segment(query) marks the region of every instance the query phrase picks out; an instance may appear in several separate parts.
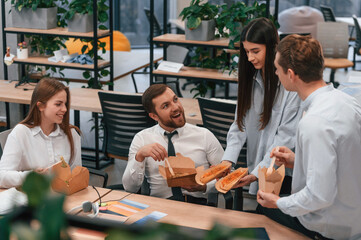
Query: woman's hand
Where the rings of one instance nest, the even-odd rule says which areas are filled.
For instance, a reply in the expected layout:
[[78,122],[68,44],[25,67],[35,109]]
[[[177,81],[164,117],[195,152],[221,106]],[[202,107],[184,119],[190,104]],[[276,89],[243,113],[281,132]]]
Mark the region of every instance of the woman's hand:
[[232,189],[233,189],[245,186],[250,184],[255,181],[257,181],[257,177],[255,175],[251,174],[247,175],[239,180],[237,184],[234,185]]
[[288,148],[284,146],[281,146],[277,152],[276,148],[273,148],[270,154],[270,156],[271,158],[275,156],[276,158],[275,164],[278,166],[284,164],[286,168],[293,168],[294,164],[295,157],[295,153],[293,152]]

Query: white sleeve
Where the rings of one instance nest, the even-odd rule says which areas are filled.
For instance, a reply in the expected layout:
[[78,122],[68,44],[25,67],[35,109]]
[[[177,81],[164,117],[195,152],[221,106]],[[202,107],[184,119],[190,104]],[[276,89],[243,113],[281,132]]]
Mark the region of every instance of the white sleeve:
[[142,184],[144,179],[145,165],[145,159],[143,162],[139,162],[135,160],[135,157],[139,149],[143,146],[144,146],[144,142],[139,133],[134,137],[129,150],[128,162],[123,176],[122,181],[124,188],[127,192],[131,192],[136,193],[140,188]]
[[296,161],[303,161],[298,163],[302,169],[296,169],[299,171],[306,171],[306,186],[299,191],[287,197],[282,198],[277,201],[277,205],[280,209],[283,212],[294,217],[306,214],[330,206],[333,202],[337,193],[337,177],[336,173],[337,169],[337,140],[335,136],[335,132],[329,124],[319,118],[308,116],[309,121],[307,125],[302,123],[302,129],[300,129],[300,136],[298,140],[300,147],[296,150],[301,152],[295,154],[301,154],[301,158],[296,157]]
[[76,166],[82,166],[81,151],[81,138],[77,131],[73,128],[72,127],[71,131],[73,139],[74,145],[74,149],[73,162],[71,166],[69,166],[73,169]]
[[240,131],[236,122],[235,120],[230,127],[230,128],[227,135],[227,144],[222,160],[227,160],[231,161],[235,164],[237,163],[240,152],[243,146],[246,141],[247,137],[245,128],[243,132]]
[[257,177],[258,177],[258,171],[259,167],[269,167],[271,161],[270,154],[273,148],[279,146],[285,146],[294,150],[295,144],[296,133],[299,121],[301,119],[302,111],[300,108],[300,99],[296,93],[289,93],[289,94],[286,100],[286,104],[282,113],[282,117],[275,136],[271,144],[266,153],[263,157],[262,161],[257,165],[251,173]]
[[18,128],[14,128],[12,132],[8,136],[2,156],[0,162],[0,188],[8,188],[20,186],[23,182],[26,176],[30,171],[17,171],[22,164],[23,158],[23,153],[24,149],[21,143],[18,139]]

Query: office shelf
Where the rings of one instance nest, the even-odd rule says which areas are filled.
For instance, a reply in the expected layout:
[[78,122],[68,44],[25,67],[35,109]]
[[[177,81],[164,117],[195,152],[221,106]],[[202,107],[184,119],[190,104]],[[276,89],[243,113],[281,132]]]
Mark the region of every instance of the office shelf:
[[[94,32],[80,33],[82,32],[68,32],[68,29],[59,27],[56,28],[43,30],[44,29],[33,29],[23,28],[8,27],[4,28],[4,33],[24,34],[35,35],[39,35],[60,36],[65,37],[86,38],[94,38]],[[106,37],[111,35],[111,31],[109,30],[102,30],[98,29],[97,32],[97,37],[100,38]]]
[[238,79],[237,77],[233,75],[229,75],[228,73],[224,73],[219,70],[215,69],[198,68],[192,67],[184,67],[177,73],[158,70],[154,70],[153,73],[155,75],[169,77],[175,77],[191,79],[210,80],[219,81],[223,81],[237,83]]

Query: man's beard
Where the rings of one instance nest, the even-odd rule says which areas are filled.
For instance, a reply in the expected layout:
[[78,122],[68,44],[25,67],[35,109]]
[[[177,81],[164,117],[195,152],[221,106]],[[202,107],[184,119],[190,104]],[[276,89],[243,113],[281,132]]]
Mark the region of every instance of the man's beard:
[[173,129],[179,128],[184,126],[186,122],[185,118],[184,111],[183,111],[180,113],[183,120],[184,121],[178,122],[177,120],[177,122],[172,119],[172,118],[168,120],[164,120],[158,116],[161,123],[165,126],[171,128],[175,128]]

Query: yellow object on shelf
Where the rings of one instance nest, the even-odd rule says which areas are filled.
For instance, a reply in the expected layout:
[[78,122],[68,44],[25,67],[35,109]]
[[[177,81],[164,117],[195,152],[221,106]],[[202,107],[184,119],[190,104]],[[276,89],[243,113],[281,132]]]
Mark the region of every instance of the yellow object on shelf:
[[[116,51],[130,51],[131,49],[130,43],[126,36],[122,33],[119,31],[113,31],[113,50]],[[70,39],[65,42],[65,44],[69,53],[69,55],[75,53],[82,54],[81,50],[84,45],[89,45],[90,47],[90,43],[84,42],[83,42],[79,39],[78,39],[74,41],[74,38],[68,38]],[[102,42],[106,43],[105,49],[109,51],[110,49],[110,37],[109,37],[98,39]],[[84,52],[87,53],[88,51]]]

